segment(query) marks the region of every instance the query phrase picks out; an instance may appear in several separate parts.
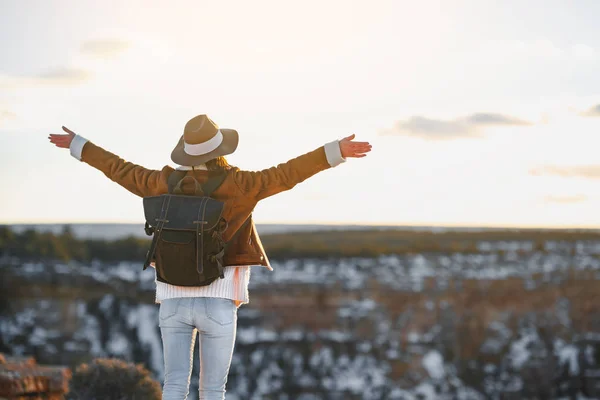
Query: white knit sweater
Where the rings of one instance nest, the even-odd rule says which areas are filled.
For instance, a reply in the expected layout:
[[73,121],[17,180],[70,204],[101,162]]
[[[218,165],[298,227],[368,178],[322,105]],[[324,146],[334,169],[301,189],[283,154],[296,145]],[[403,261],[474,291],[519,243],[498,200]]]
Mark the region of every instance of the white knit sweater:
[[[250,276],[250,270],[251,266],[236,266],[224,268],[224,278],[216,280],[209,285],[200,287],[184,287],[167,284],[156,280],[156,303],[172,298],[189,297],[214,297],[230,299],[235,301],[238,307],[242,304],[249,303],[249,298],[248,287]],[[326,159],[332,168],[346,161],[341,154],[338,140],[325,144]],[[70,147],[71,155],[81,161],[82,150],[87,140],[77,134],[72,141]],[[190,170],[193,168],[185,166],[179,166],[177,170]],[[194,166],[194,169],[206,169],[205,165]]]
[[185,287],[172,285],[156,280],[156,303],[160,303],[163,300],[182,297],[214,297],[230,299],[235,301],[238,306],[249,302],[248,286],[250,277],[250,266],[237,266],[233,267],[226,267],[224,270],[224,279],[217,279],[209,285],[200,287]]

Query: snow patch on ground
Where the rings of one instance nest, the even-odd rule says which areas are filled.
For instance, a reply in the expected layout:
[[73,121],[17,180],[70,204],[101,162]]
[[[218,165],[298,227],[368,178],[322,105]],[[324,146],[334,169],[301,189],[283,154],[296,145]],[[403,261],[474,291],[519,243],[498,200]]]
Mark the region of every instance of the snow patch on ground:
[[570,374],[574,376],[579,374],[580,369],[578,360],[579,354],[579,349],[571,344],[566,344],[562,339],[557,339],[554,343],[554,349],[555,353],[558,358],[560,364],[567,366]]
[[423,356],[422,364],[425,369],[432,378],[437,379],[441,379],[445,377],[445,371],[444,367],[443,358],[439,352],[435,350],[432,350]]

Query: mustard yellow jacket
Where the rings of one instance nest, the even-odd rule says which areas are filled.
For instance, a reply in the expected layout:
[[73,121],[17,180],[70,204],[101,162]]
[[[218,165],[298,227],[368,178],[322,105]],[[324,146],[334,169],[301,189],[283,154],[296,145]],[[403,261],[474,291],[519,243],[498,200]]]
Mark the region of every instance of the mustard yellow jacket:
[[[228,168],[225,180],[210,196],[225,203],[223,216],[229,224],[224,234],[224,240],[228,241],[250,215],[259,201],[280,192],[291,189],[296,185],[319,172],[345,161],[341,156],[338,142],[334,141],[298,157],[273,167],[259,171],[245,171],[235,167]],[[168,177],[175,170],[168,165],[159,170],[151,170],[124,160],[77,135],[71,146],[71,153],[77,158],[102,172],[110,179],[140,197],[154,196],[168,193]],[[235,240],[229,247],[224,257],[224,265],[260,265],[272,269],[253,222],[246,225]],[[187,171],[201,183],[207,180],[211,172],[204,170]],[[193,184],[187,179],[188,186],[183,186],[182,191],[193,193]],[[74,153],[74,147],[80,147]]]

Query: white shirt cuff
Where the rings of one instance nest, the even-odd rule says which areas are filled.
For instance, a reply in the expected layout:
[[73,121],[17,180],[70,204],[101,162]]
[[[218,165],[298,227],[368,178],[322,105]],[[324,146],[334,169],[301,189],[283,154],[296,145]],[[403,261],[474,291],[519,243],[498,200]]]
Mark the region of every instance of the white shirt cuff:
[[342,156],[338,140],[333,141],[324,145],[326,156],[328,162],[331,167],[334,167],[346,161]]
[[88,142],[88,140],[78,135],[75,135],[70,145],[70,154],[75,158],[81,161],[82,153],[84,145]]

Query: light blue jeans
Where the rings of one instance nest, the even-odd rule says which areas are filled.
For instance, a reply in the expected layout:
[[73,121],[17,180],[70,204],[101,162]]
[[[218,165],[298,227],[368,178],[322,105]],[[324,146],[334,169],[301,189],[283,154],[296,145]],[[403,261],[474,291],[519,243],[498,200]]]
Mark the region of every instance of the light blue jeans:
[[193,363],[193,353],[197,332],[199,334],[200,371],[199,388],[199,400],[206,400],[225,399],[225,388],[232,357],[236,333],[237,321],[237,308],[232,300],[220,298],[200,297],[193,298],[178,298],[168,299],[161,302],[159,313],[160,326],[163,344],[165,372],[162,400],[183,400],[187,399]]

